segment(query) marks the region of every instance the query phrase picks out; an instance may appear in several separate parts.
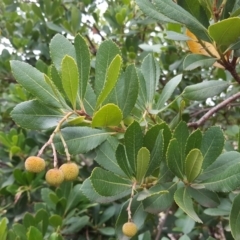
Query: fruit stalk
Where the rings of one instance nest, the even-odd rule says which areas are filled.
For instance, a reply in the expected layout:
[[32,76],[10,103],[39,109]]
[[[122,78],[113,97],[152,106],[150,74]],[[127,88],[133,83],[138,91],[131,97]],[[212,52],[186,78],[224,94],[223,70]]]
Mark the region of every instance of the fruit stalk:
[[68,147],[61,133],[61,131],[59,131],[59,136],[62,142],[66,156],[67,160],[67,162],[70,162],[71,161],[71,157],[68,150]]
[[128,221],[131,222],[132,221],[131,212],[131,205],[133,200],[135,188],[136,188],[136,183],[138,182],[134,181],[132,187],[131,195],[130,198],[129,203],[127,208],[128,216]]
[[42,154],[45,148],[49,145],[53,143],[53,139],[56,134],[60,131],[61,126],[68,118],[70,116],[73,114],[74,114],[74,112],[70,112],[66,114],[66,116],[61,119],[53,132],[50,136],[49,140],[45,143],[39,151],[37,155],[37,157],[40,157]]

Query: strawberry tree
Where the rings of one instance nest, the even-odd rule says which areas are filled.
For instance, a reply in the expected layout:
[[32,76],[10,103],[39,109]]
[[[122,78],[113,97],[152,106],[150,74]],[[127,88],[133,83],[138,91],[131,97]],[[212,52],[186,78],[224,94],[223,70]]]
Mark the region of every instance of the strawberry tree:
[[[41,157],[46,148],[50,148],[53,156],[50,166],[55,170],[64,172],[59,165],[58,156],[63,153],[66,157],[66,163],[72,164],[71,157],[80,154],[94,153],[97,166],[93,170],[90,177],[85,179],[78,190],[92,202],[107,203],[123,199],[123,203],[116,224],[116,236],[121,239],[125,236],[133,237],[137,234],[142,234],[148,239],[149,234],[144,227],[150,215],[157,215],[159,219],[159,236],[164,218],[177,206],[186,214],[193,223],[201,225],[205,222],[203,213],[218,212],[223,201],[220,194],[231,193],[232,205],[224,215],[229,222],[233,238],[240,239],[238,206],[240,198],[236,191],[240,186],[240,151],[224,151],[225,136],[220,126],[211,126],[203,130],[199,128],[221,109],[239,98],[240,93],[234,89],[240,82],[237,67],[240,46],[239,42],[240,34],[239,1],[222,1],[221,4],[214,0],[200,1],[188,1],[156,0],[151,2],[147,0],[137,0],[136,3],[145,14],[161,23],[172,23],[181,25],[181,33],[175,34],[167,32],[168,39],[187,42],[188,49],[192,52],[181,62],[182,74],[177,74],[163,86],[158,81],[163,70],[158,59],[151,53],[147,54],[141,63],[131,64],[127,63],[122,56],[121,49],[111,40],[103,41],[97,51],[96,58],[92,57],[84,37],[77,34],[72,42],[60,34],[54,36],[49,44],[52,63],[45,74],[25,62],[11,61],[12,72],[17,81],[31,94],[32,99],[18,104],[11,113],[13,120],[21,127],[34,130],[51,132],[49,138],[39,151],[36,158]],[[184,81],[184,73],[199,67],[212,67],[213,65],[229,72],[233,79],[229,81],[217,80],[208,80],[186,86],[182,91],[178,93],[178,85]],[[211,108],[200,118],[195,121],[184,121],[183,115],[187,103],[192,101],[199,103],[219,95],[225,91],[226,95],[225,99]],[[171,121],[165,121],[164,115],[173,105],[177,105],[178,112]],[[59,182],[53,181],[53,185],[59,186],[64,178]],[[190,239],[186,232],[182,239]],[[51,182],[46,174],[46,182]],[[51,181],[58,177],[51,176]]]

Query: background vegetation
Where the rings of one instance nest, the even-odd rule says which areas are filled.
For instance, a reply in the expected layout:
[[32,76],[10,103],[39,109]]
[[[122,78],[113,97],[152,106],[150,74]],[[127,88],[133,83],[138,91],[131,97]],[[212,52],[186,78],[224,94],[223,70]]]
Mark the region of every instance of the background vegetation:
[[[59,188],[49,187],[44,180],[44,173],[35,174],[24,171],[24,161],[28,156],[36,155],[50,136],[52,129],[37,131],[27,127],[29,123],[26,119],[24,129],[12,119],[11,112],[16,105],[32,99],[33,95],[18,83],[12,73],[10,60],[18,60],[28,63],[49,76],[52,59],[49,51],[51,39],[58,33],[73,43],[76,35],[81,34],[86,40],[91,56],[91,66],[89,75],[90,83],[94,86],[97,52],[101,43],[106,40],[111,40],[120,48],[123,68],[133,63],[140,70],[144,60],[153,55],[159,67],[160,75],[153,101],[157,102],[162,91],[173,78],[183,74],[182,80],[171,90],[173,94],[167,100],[168,108],[156,114],[153,110],[143,121],[136,106],[123,121],[127,128],[133,117],[144,128],[144,121],[148,122],[150,127],[164,120],[171,129],[175,129],[182,120],[186,122],[191,132],[198,127],[204,132],[212,126],[218,126],[223,130],[224,141],[220,150],[224,153],[232,152],[231,159],[238,159],[239,143],[239,117],[240,111],[238,98],[239,86],[239,68],[238,61],[240,45],[239,41],[240,33],[228,27],[226,43],[217,39],[220,30],[213,29],[212,42],[219,52],[218,65],[213,65],[216,61],[216,56],[207,55],[189,56],[190,53],[202,54],[203,45],[194,50],[186,32],[188,28],[203,42],[207,41],[205,34],[191,26],[193,19],[189,20],[190,24],[172,11],[167,11],[167,7],[171,8],[171,3],[178,5],[201,23],[211,33],[210,25],[229,19],[233,21],[228,26],[236,25],[239,29],[240,1],[235,0],[221,1],[213,0],[199,1],[193,6],[192,1],[155,1],[153,6],[149,1],[111,0],[98,1],[92,0],[40,0],[36,2],[15,0],[3,0],[0,4],[1,45],[3,49],[0,58],[0,206],[0,238],[12,240],[55,239],[87,239],[128,239],[120,234],[119,226],[127,220],[125,209],[129,196],[106,203],[99,203],[94,199],[89,199],[92,193],[84,194],[81,189],[84,181],[90,176],[94,168],[100,165],[95,160],[98,149],[91,150],[86,153],[77,153],[72,156],[72,160],[78,163],[80,167],[79,178],[72,183],[66,181]],[[168,208],[152,213],[132,209],[136,219],[143,219],[138,235],[133,238],[141,240],[156,239],[240,239],[240,233],[236,226],[240,220],[232,214],[232,223],[230,228],[229,215],[237,209],[233,203],[239,188],[239,178],[236,177],[225,192],[223,185],[211,190],[215,193],[210,196],[206,194],[202,206],[195,198],[193,205],[195,210],[202,220],[204,224],[195,222],[192,217],[177,200]],[[185,87],[215,79],[216,88],[203,90],[198,86],[194,95]],[[52,163],[52,152],[47,149],[43,155],[50,167]],[[65,155],[59,155],[58,163],[64,163]],[[166,8],[160,8],[161,2],[169,4]],[[179,175],[173,171],[172,179]],[[165,16],[164,9],[171,14]],[[153,114],[156,118],[153,122],[151,118]],[[118,139],[123,138],[120,132]],[[181,95],[185,90],[185,96]],[[180,13],[185,14],[176,8]],[[232,174],[232,169],[228,174]]]

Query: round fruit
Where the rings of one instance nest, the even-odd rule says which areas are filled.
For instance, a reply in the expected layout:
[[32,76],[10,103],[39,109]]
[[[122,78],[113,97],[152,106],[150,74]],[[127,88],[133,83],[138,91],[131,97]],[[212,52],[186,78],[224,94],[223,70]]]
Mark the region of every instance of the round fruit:
[[70,162],[66,163],[62,165],[61,164],[60,171],[61,169],[64,175],[64,180],[69,181],[75,180],[77,177],[79,173],[79,168],[77,164],[73,162]]
[[52,186],[59,186],[64,180],[64,175],[62,171],[62,170],[55,168],[53,169],[51,169],[47,171],[45,178],[48,184]]
[[122,231],[124,235],[128,237],[132,237],[135,236],[138,230],[136,224],[132,222],[128,222],[124,224],[122,228]]
[[45,168],[45,163],[44,159],[41,158],[36,156],[31,156],[27,158],[25,162],[25,169],[30,172],[37,173],[38,173],[44,170]]

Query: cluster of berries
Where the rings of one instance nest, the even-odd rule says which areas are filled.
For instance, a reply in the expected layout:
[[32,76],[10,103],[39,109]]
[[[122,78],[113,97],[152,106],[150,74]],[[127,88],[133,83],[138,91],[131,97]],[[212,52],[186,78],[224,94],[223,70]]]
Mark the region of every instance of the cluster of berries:
[[[52,186],[59,186],[64,180],[67,181],[71,181],[76,179],[79,174],[79,168],[77,164],[73,162],[68,162],[63,164],[60,168],[57,168],[49,169],[46,174],[45,178],[47,183]],[[46,165],[45,161],[41,158],[36,156],[31,156],[26,159],[25,163],[25,167],[27,171],[35,173],[38,173],[44,170]],[[132,222],[128,222],[123,225],[122,230],[123,234],[128,237],[132,237],[136,234],[138,230],[136,224]]]
[[[47,183],[52,186],[59,186],[64,180],[67,181],[71,181],[76,179],[79,174],[79,168],[77,164],[73,162],[68,162],[63,164],[60,168],[57,168],[49,169],[46,174],[45,178]],[[25,167],[27,171],[35,173],[38,173],[44,170],[46,165],[44,159],[41,158],[36,156],[31,156],[26,159],[25,163]]]

